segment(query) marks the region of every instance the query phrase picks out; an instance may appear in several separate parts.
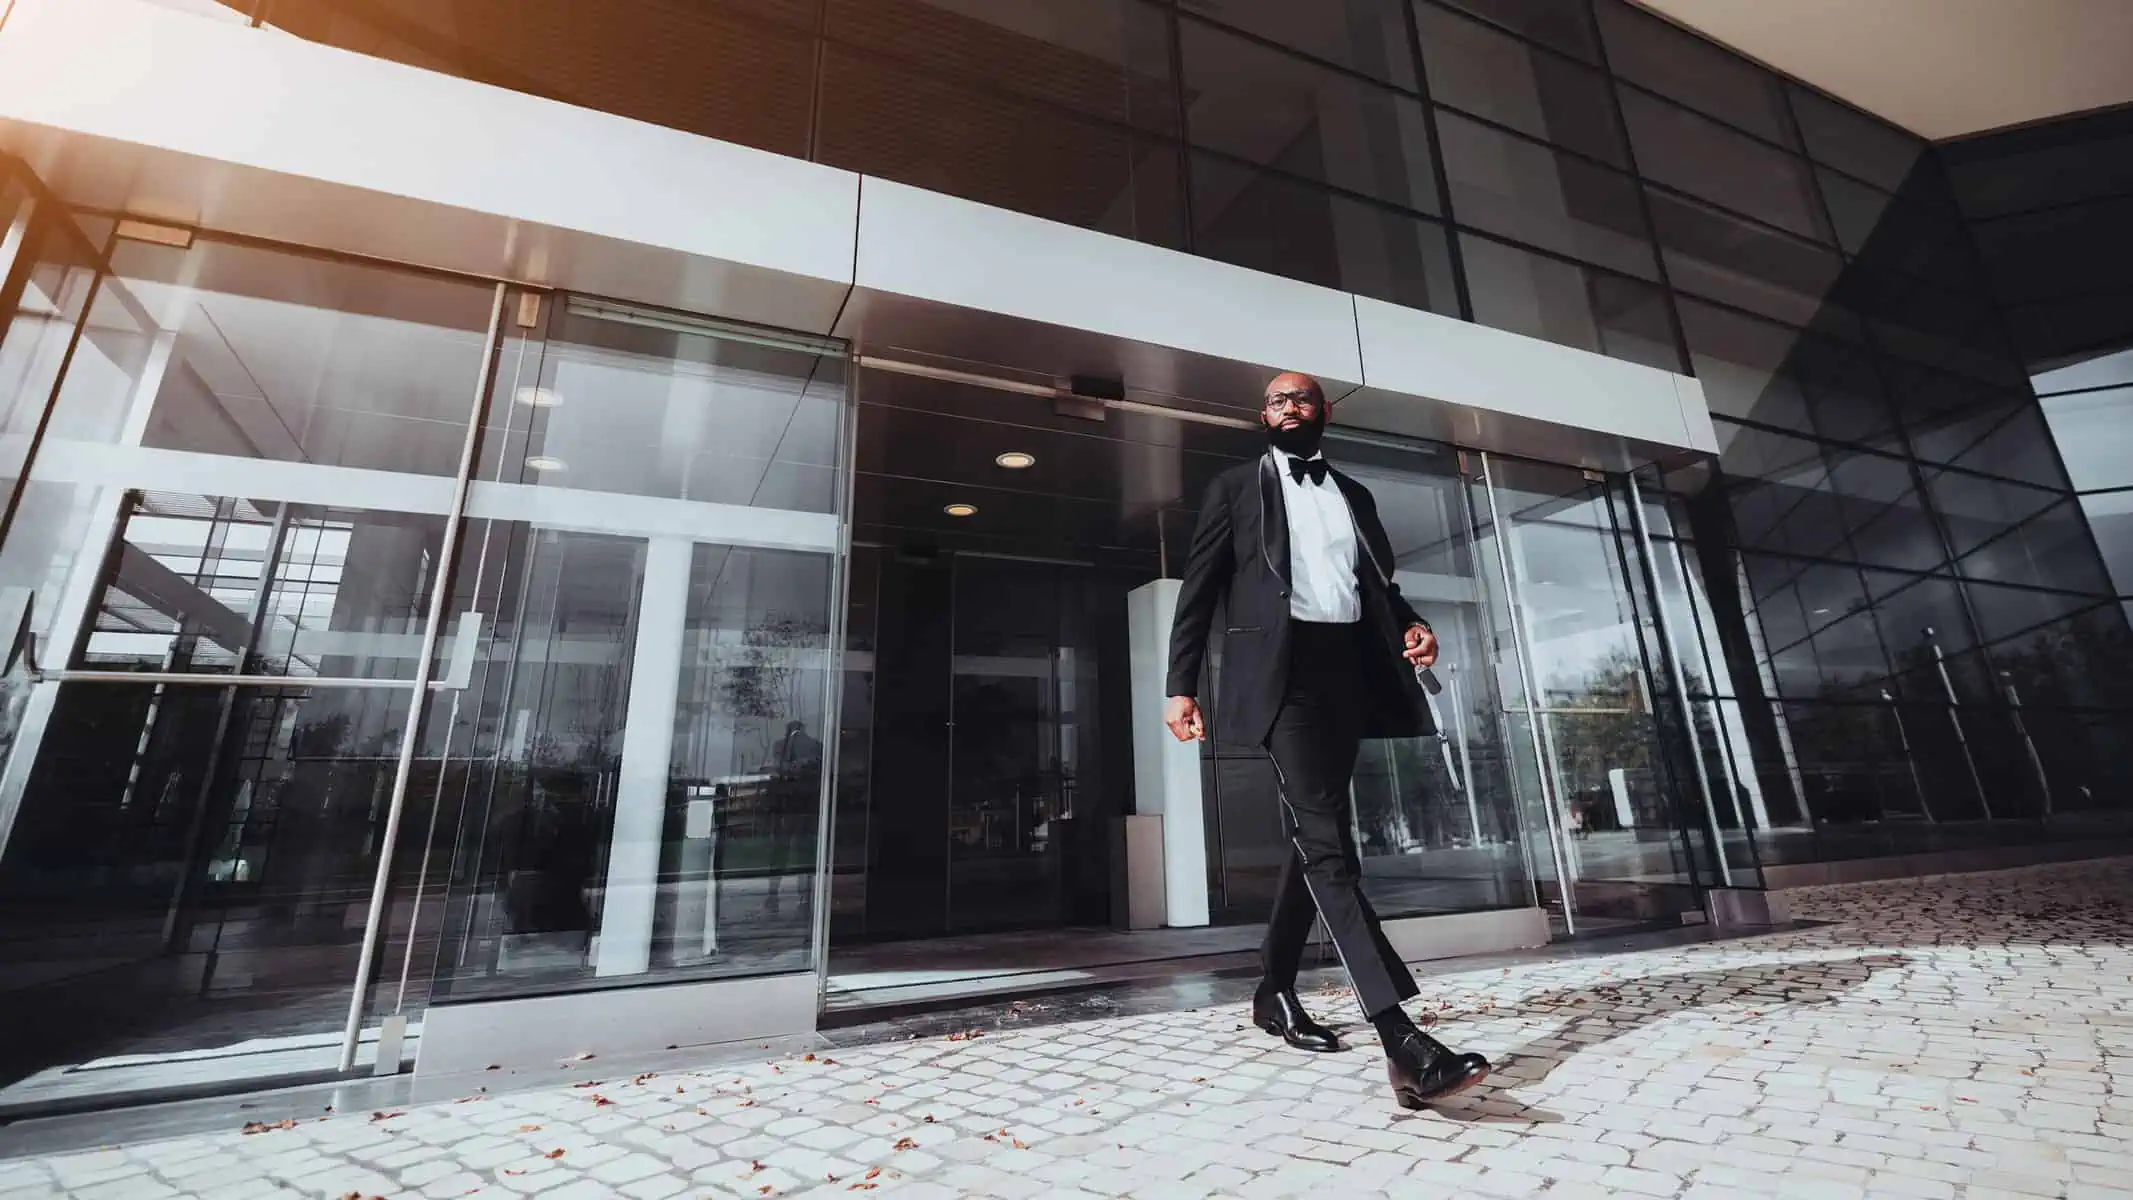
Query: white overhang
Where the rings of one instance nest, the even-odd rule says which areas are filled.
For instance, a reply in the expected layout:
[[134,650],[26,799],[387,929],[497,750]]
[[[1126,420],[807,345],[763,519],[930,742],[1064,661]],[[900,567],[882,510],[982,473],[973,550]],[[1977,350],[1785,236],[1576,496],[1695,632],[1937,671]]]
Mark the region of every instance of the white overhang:
[[1083,374],[1120,379],[1137,400],[1198,408],[1248,406],[1271,370],[1308,370],[1346,398],[1335,412],[1341,424],[1613,469],[1716,452],[1701,389],[1687,377],[984,205],[131,0],[16,0],[0,31],[0,141],[69,202],[151,219],[845,337],[863,353],[1048,380]]

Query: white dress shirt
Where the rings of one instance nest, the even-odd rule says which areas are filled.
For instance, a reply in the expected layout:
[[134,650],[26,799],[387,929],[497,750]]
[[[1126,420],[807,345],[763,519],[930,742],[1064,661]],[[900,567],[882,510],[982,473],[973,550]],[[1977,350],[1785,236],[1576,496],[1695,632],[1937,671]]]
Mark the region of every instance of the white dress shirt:
[[1289,538],[1291,570],[1290,611],[1294,620],[1329,623],[1353,623],[1361,620],[1362,614],[1357,570],[1358,560],[1357,531],[1345,498],[1330,475],[1320,484],[1307,476],[1299,482],[1290,466],[1292,455],[1276,451],[1273,456],[1283,492]]

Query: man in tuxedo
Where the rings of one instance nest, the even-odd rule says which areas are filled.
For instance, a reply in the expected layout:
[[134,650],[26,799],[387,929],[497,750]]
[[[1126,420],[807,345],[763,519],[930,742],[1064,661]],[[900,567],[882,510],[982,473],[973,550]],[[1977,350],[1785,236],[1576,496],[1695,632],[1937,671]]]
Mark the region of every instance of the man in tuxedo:
[[1168,670],[1166,724],[1180,741],[1200,740],[1209,730],[1197,696],[1216,612],[1223,611],[1225,656],[1213,727],[1225,742],[1264,745],[1273,761],[1291,843],[1262,950],[1264,976],[1253,1001],[1254,1023],[1303,1050],[1338,1051],[1337,1037],[1305,1013],[1293,989],[1314,914],[1324,918],[1362,1009],[1380,1035],[1396,1100],[1408,1109],[1479,1083],[1491,1067],[1480,1055],[1455,1053],[1418,1029],[1400,1007],[1419,991],[1365,897],[1348,813],[1350,780],[1362,737],[1424,737],[1436,732],[1416,673],[1435,664],[1437,638],[1392,582],[1393,552],[1369,491],[1325,462],[1320,446],[1329,415],[1322,388],[1308,376],[1287,372],[1266,385],[1262,415],[1269,451],[1216,477],[1203,499],[1173,623]]

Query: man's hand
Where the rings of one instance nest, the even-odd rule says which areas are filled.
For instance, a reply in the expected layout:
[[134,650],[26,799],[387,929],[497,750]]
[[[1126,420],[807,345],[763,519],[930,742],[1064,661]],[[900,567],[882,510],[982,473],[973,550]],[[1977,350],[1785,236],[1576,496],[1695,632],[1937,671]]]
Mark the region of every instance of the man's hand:
[[1168,699],[1165,716],[1165,723],[1173,735],[1181,742],[1190,742],[1205,739],[1205,725],[1200,709],[1195,698],[1187,696],[1173,696]]
[[1428,627],[1417,624],[1406,629],[1404,655],[1411,667],[1418,668],[1432,667],[1437,662],[1439,646],[1437,638]]

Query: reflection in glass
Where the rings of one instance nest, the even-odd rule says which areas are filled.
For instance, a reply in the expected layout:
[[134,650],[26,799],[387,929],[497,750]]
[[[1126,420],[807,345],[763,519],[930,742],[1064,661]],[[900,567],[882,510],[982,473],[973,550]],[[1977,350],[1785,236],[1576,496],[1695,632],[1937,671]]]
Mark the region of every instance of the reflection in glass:
[[1187,128],[1191,143],[1255,164],[1427,214],[1441,211],[1434,180],[1426,118],[1420,101],[1226,33],[1187,17],[1180,25],[1184,91],[1188,99]]
[[2073,488],[2084,490],[2133,487],[2133,387],[2120,387],[2091,392],[2047,397],[2041,401],[2043,412]]
[[1334,192],[1315,185],[1197,153],[1192,158],[1196,253],[1239,265],[1450,316],[1459,312],[1447,235],[1437,222]]
[[[1146,92],[1148,81],[1126,86],[1109,64],[1093,70],[1057,70],[1025,75],[1029,88],[1070,92],[1070,96],[1045,95],[1046,103],[960,80],[937,69],[938,51],[921,66],[833,40],[824,46],[817,159],[834,166],[1157,245],[1180,247],[1182,210],[1176,144],[1167,134],[1176,110],[1166,87],[1157,106]],[[1085,109],[1085,101],[1130,107],[1138,128],[1058,106],[1061,101]],[[1005,32],[972,18],[967,23],[994,36]],[[1001,64],[1029,61],[1029,53],[1007,53]],[[1044,46],[1039,63],[1056,57],[1056,48]]]
[[1414,4],[1432,100],[1619,165],[1626,165],[1626,156],[1605,77],[1500,32],[1427,3]]
[[1806,162],[1691,112],[1627,87],[1618,92],[1639,172],[1671,188],[1694,195],[1807,238],[1825,242],[1832,239]]
[[1798,85],[1785,86],[1809,156],[1894,192],[1902,189],[1925,150],[1924,142],[1912,135]]
[[505,381],[491,398],[479,478],[536,487],[811,512],[832,512],[838,495],[836,457],[844,391],[844,362],[792,337],[776,337],[725,323],[575,298],[563,298],[544,304],[545,334],[507,340],[501,362]]
[[1286,47],[1413,91],[1417,87],[1403,8],[1407,0],[1331,0],[1327,3],[1300,5],[1281,0],[1201,0],[1190,6],[1195,13]]
[[1445,112],[1437,122],[1453,211],[1463,224],[1574,258],[1647,278],[1657,278],[1657,268],[1635,183],[1631,178]]
[[1664,294],[1643,282],[1543,256],[1471,234],[1461,234],[1460,245],[1477,322],[1667,370],[1679,370],[1681,361],[1666,314]]
[[1596,11],[1610,66],[1618,76],[1718,118],[1765,139],[1788,145],[1796,144],[1778,76],[1710,42],[1622,0],[1597,0]]
[[38,1038],[6,1038],[0,1066],[9,1102],[55,1101],[166,1084],[170,1059],[184,1057],[190,1078],[239,1083],[335,1067],[408,697],[401,691],[225,688],[146,683],[59,685],[0,870],[0,925],[9,930],[0,975],[30,985],[7,990],[6,1015],[13,1028],[38,1028]]
[[[1556,0],[1441,0],[1453,7],[1461,9],[1563,52],[1595,63],[1599,60],[1598,39],[1583,4],[1566,4]],[[1417,0],[1418,17],[1424,5],[1423,0]]]

